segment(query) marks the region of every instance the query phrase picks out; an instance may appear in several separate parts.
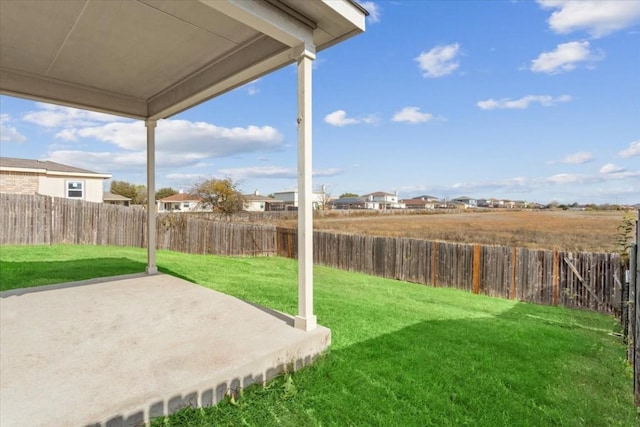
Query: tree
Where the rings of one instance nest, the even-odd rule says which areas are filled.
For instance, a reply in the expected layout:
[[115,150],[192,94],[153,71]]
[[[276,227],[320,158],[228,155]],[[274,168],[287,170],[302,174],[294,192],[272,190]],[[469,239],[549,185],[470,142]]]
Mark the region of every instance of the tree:
[[177,191],[172,188],[168,187],[166,187],[158,190],[155,195],[156,200],[158,200],[177,194]]
[[633,236],[635,227],[634,218],[630,211],[626,211],[622,219],[621,223],[616,230],[616,241],[617,251],[621,256],[621,261],[623,268],[628,269],[630,263],[629,252],[633,244]]
[[147,189],[145,185],[139,184],[135,186],[136,190],[136,198],[134,202],[132,203],[136,204],[140,204],[142,205],[147,204]]
[[327,190],[327,185],[322,183],[319,188],[314,191],[318,196],[313,197],[319,197],[315,203],[313,203],[317,206],[313,209],[326,209],[331,198],[331,194]]
[[133,204],[136,204],[137,196],[137,191],[135,185],[125,181],[121,181],[113,180],[110,185],[110,191],[111,193],[120,195],[124,197],[130,198]]
[[347,192],[340,195],[339,198],[346,198],[359,197],[358,194]]
[[235,183],[230,178],[220,179],[213,178],[200,181],[192,189],[190,194],[202,200],[202,204],[204,208],[210,208],[215,212],[223,214],[230,215],[241,210],[243,206],[243,198]]
[[125,181],[121,181],[113,180],[110,185],[110,191],[111,193],[120,195],[131,199],[131,204],[142,205],[147,203],[146,185],[135,185]]

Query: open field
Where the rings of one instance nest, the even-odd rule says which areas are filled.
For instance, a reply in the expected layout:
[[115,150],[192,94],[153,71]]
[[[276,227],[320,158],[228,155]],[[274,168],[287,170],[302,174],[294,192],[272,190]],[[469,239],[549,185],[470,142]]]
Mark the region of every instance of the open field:
[[[466,243],[474,243],[543,249],[594,252],[616,252],[616,229],[621,223],[624,211],[494,211],[429,214],[387,215],[359,215],[347,216],[343,214],[334,216],[330,214],[314,219],[314,228],[320,230],[393,237],[405,237]],[[295,227],[295,220],[279,221],[280,226]]]
[[[332,329],[332,351],[312,366],[272,381],[265,387],[253,387],[239,394],[239,400],[204,409],[186,409],[167,418],[154,421],[152,426],[261,426],[272,425],[295,426],[345,425],[532,426],[552,425],[573,426],[637,426],[639,419],[633,404],[632,371],[624,361],[625,348],[620,338],[611,333],[620,329],[614,318],[590,312],[540,306],[470,294],[452,289],[434,288],[315,266],[315,305],[319,323]],[[160,270],[248,301],[288,313],[296,313],[297,302],[296,261],[277,257],[238,258],[159,251],[157,260]],[[101,246],[55,245],[51,246],[4,246],[0,252],[2,283],[8,288],[88,278],[100,274],[117,275],[145,269],[144,249]],[[97,273],[91,265],[102,265],[104,269]]]

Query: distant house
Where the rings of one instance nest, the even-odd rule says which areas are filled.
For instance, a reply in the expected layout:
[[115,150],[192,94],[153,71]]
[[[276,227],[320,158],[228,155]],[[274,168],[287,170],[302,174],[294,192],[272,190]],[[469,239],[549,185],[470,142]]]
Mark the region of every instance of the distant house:
[[437,200],[431,200],[417,199],[413,198],[411,199],[406,199],[400,200],[400,203],[404,205],[406,209],[434,209],[438,206],[440,202],[436,199]]
[[0,157],[0,193],[27,194],[39,194],[54,197],[82,200],[103,203],[103,190],[104,180],[112,178],[112,174],[92,172],[88,170],[44,160],[40,160]]
[[[298,208],[298,203],[299,197],[297,189],[291,189],[278,192],[275,192],[273,196],[276,201],[282,202],[283,210],[294,210]],[[313,209],[319,209],[324,207],[327,201],[327,194],[323,191],[312,191],[312,201]]]
[[421,195],[423,196],[419,196],[412,198],[416,200],[421,200],[431,202],[439,202],[439,200],[437,197],[428,195]]
[[478,207],[497,208],[503,208],[504,206],[504,200],[502,200],[495,198],[491,198],[487,199],[478,199],[477,203]]
[[186,193],[179,193],[164,198],[157,201],[157,210],[159,213],[203,211],[201,203],[201,199]]
[[466,196],[460,196],[462,197],[455,198],[451,200],[451,203],[453,203],[457,205],[463,205],[465,209],[466,208],[476,208],[477,206],[477,200]]
[[482,208],[489,208],[491,207],[490,202],[488,199],[477,199],[477,207]]
[[363,195],[362,197],[373,204],[376,206],[370,208],[377,209],[404,208],[404,205],[399,202],[397,191],[393,194],[380,191],[375,192]]
[[110,192],[104,192],[103,195],[103,203],[107,204],[127,206],[130,206],[131,198],[129,198],[122,196],[118,194],[114,194]]
[[[282,201],[279,201],[272,197],[260,196],[257,191],[252,194],[247,194],[242,196],[243,200],[243,210],[250,212],[262,212],[274,210],[284,210],[279,206],[282,205]],[[275,209],[272,208],[277,205],[279,207]]]
[[345,197],[332,200],[328,203],[328,207],[331,209],[369,209],[367,200],[362,197]]

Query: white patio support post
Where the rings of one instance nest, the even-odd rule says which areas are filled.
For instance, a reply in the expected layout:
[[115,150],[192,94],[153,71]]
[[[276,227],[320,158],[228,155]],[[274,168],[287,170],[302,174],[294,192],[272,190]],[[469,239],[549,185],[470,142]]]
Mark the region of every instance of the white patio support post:
[[298,314],[295,318],[295,327],[307,331],[314,329],[318,323],[313,311],[313,228],[312,183],[312,62],[315,58],[315,46],[304,44],[296,48],[295,54],[298,74],[297,84],[298,106],[298,228]]
[[155,131],[157,120],[145,120],[145,124],[147,131],[147,247],[147,262],[146,273],[150,275],[158,272],[156,264],[156,217],[155,184]]

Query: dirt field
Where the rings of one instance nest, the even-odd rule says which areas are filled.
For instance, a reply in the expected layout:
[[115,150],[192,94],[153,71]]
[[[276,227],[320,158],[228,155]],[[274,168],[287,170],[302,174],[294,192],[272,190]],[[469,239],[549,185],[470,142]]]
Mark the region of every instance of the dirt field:
[[[404,237],[471,243],[491,244],[522,247],[595,252],[616,252],[616,228],[621,224],[624,212],[620,211],[505,211],[493,212],[489,211],[419,215],[330,216],[314,219],[315,229],[383,236]],[[282,221],[279,225],[295,227],[295,221]]]

